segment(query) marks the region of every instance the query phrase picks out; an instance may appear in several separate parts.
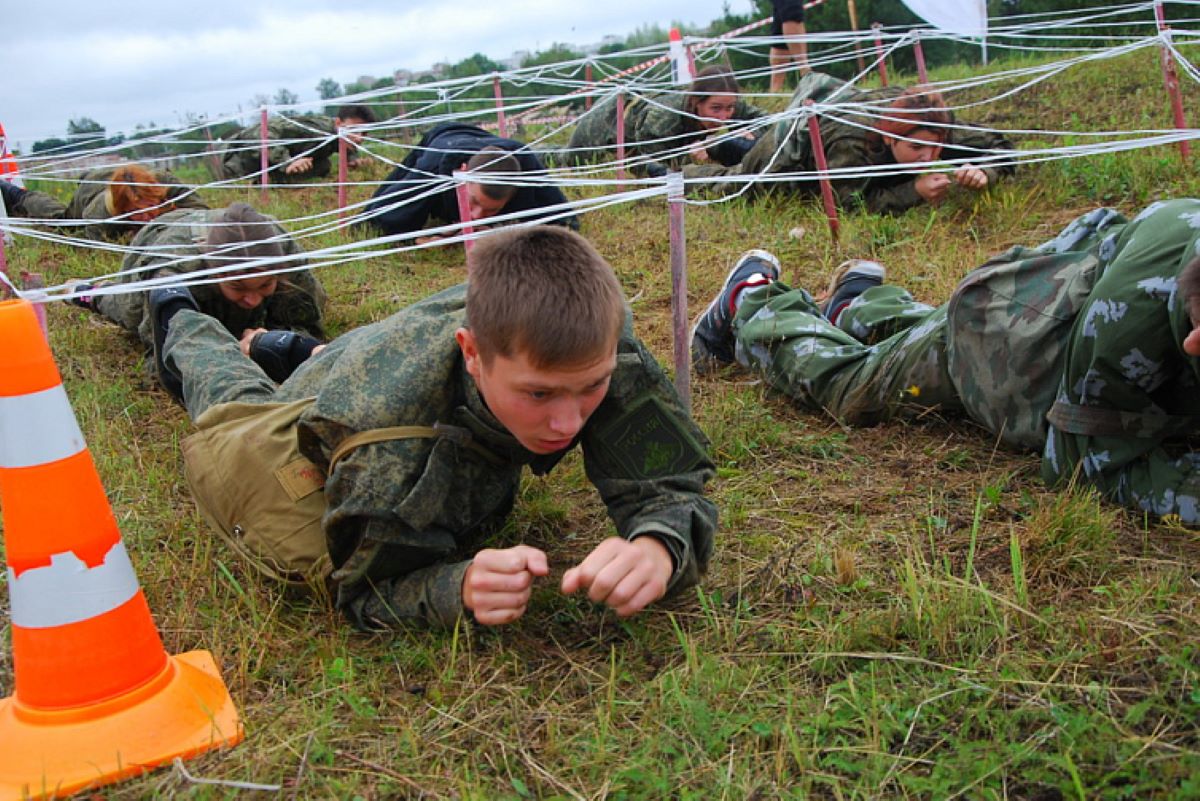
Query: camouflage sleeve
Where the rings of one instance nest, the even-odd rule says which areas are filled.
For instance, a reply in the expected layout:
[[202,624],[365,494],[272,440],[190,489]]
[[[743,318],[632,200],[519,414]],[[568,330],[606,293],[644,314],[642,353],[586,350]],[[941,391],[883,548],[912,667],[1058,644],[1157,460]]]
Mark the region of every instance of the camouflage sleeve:
[[[701,138],[697,136],[688,136],[685,127],[685,118],[682,111],[672,106],[669,101],[664,105],[656,105],[663,102],[663,98],[653,98],[653,104],[648,100],[643,100],[647,105],[644,113],[631,120],[632,135],[628,138],[630,145],[640,156],[651,157],[656,161],[669,169],[678,170],[688,161],[686,153],[668,158],[664,154],[685,147],[691,139]],[[646,165],[640,165],[636,170],[644,171]]]
[[[888,185],[869,176],[845,178],[832,181],[832,186],[840,205],[847,208],[863,207],[875,214],[897,213],[918,205],[924,202],[915,187],[915,174],[900,183]],[[828,166],[831,170],[859,168],[872,164],[866,139],[857,132],[840,131],[824,141]],[[823,126],[822,135],[826,133]]]
[[710,559],[717,525],[717,508],[704,494],[704,485],[716,472],[707,454],[707,440],[681,405],[675,390],[646,348],[631,337],[623,340],[609,393],[588,424],[582,443],[587,475],[599,492],[620,535],[629,540],[646,534],[657,537],[669,549],[676,567],[668,585],[671,593],[696,583]]
[[1173,315],[1173,324],[1169,328],[1161,318],[1154,327],[1146,317],[1119,321],[1128,333],[1127,347],[1097,347],[1085,367],[1068,368],[1067,377],[1079,379],[1061,389],[1060,398],[1092,408],[1134,413],[1129,416],[1129,430],[1117,435],[1070,433],[1051,424],[1042,463],[1043,478],[1051,485],[1077,479],[1114,501],[1159,516],[1178,515],[1183,524],[1200,527],[1200,454],[1183,445],[1181,439],[1136,431],[1144,413],[1162,413],[1160,402],[1172,394],[1168,383],[1182,377],[1191,395],[1197,382],[1194,364],[1185,363],[1176,346],[1191,328],[1184,315]]
[[[969,160],[983,158],[991,155],[991,151],[1014,149],[1011,141],[1001,134],[976,128],[969,128],[955,131],[953,145],[943,149],[943,158]],[[981,166],[988,177],[988,187],[992,187],[1003,178],[1012,176],[1015,172],[1015,164],[1005,164],[998,166]]]

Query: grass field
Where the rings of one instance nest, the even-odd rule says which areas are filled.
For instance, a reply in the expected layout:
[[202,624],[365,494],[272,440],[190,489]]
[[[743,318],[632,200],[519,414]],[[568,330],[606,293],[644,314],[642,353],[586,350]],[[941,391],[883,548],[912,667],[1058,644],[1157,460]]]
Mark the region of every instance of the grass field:
[[[279,798],[846,799],[1200,799],[1200,536],[1109,505],[1085,491],[1049,491],[1038,481],[1038,457],[1001,450],[987,433],[967,422],[936,417],[854,431],[774,396],[749,374],[732,370],[693,380],[694,408],[720,469],[709,490],[722,511],[717,551],[701,588],[628,622],[554,590],[558,576],[612,528],[575,454],[548,478],[527,477],[515,516],[493,544],[531,543],[550,552],[553,568],[521,623],[502,629],[408,630],[374,638],[356,633],[325,605],[261,580],[204,527],[182,478],[179,442],[191,429],[185,414],[145,379],[138,344],[98,318],[61,304],[49,309],[51,344],[169,652],[211,649],[244,717],[246,742],[187,764],[196,777],[281,784]],[[1173,147],[1032,165],[995,191],[892,218],[846,215],[840,245],[831,244],[818,203],[780,198],[688,209],[689,304],[702,309],[741,250],[763,246],[781,257],[787,279],[816,289],[843,257],[876,257],[921,300],[941,303],[965,272],[1008,245],[1040,243],[1081,212],[1104,203],[1132,213],[1155,199],[1200,194],[1200,179]],[[1087,131],[1171,126],[1155,52],[1148,51],[1059,75],[1006,102],[982,108],[973,120],[997,127]],[[615,267],[633,304],[637,330],[666,365],[671,361],[666,204],[648,201],[587,215],[582,230]],[[465,278],[460,247],[325,269],[335,333],[381,318],[407,303]],[[20,241],[8,250],[13,267],[41,271],[50,281],[114,271],[115,255]],[[167,769],[103,790],[103,798],[231,798],[247,791],[193,784]],[[286,218],[334,204],[333,188],[276,191],[264,210]],[[239,189],[206,195],[211,206],[258,198],[257,190]],[[0,687],[12,690],[7,636],[0,651]],[[1184,104],[1198,120],[1200,91],[1189,84]],[[313,244],[327,247],[359,234],[330,234]],[[1022,148],[1056,143],[1031,136]]]

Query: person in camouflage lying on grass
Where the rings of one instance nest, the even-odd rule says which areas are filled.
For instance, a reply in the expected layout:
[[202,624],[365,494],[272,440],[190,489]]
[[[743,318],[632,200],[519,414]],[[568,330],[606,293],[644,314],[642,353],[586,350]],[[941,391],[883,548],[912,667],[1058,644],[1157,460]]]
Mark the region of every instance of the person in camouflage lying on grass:
[[[277,275],[261,275],[261,271],[284,265],[245,269],[238,266],[248,260],[303,254],[303,250],[272,217],[261,214],[243,202],[223,209],[175,211],[160,216],[134,238],[122,265],[121,283],[182,274],[224,265],[230,266],[222,281],[194,286],[191,291],[201,311],[239,340],[243,350],[279,382],[318,347],[325,336],[323,315],[327,295],[316,277],[308,269]],[[138,336],[150,352],[155,345],[146,292],[96,293],[113,282],[75,283],[72,290],[85,293],[71,302],[105,317]]]
[[1187,525],[1200,525],[1200,457],[1190,441],[1200,417],[1200,200],[1186,199],[1153,204],[1130,222],[1110,208],[1097,210],[1074,221],[1058,237],[1034,249],[1016,247],[992,259],[962,280],[946,305],[935,308],[917,302],[901,288],[883,285],[883,268],[871,262],[848,262],[832,282],[829,300],[820,308],[807,292],[780,284],[778,263],[768,252],[751,251],[733,268],[725,287],[693,329],[693,359],[700,370],[714,361],[735,361],[764,373],[772,386],[810,409],[823,410],[848,424],[866,425],[931,409],[968,415],[1011,446],[1043,451],[1042,474],[1047,483],[1061,484],[1077,478],[1118,503],[1161,516],[1176,515]]
[[[342,127],[375,123],[375,116],[369,107],[355,104],[341,107],[333,118],[320,115],[276,116],[268,118],[268,166],[271,182],[303,182],[327,177],[331,170],[331,159],[338,151],[337,130]],[[232,135],[221,153],[224,174],[217,178],[238,178],[258,175],[262,170],[260,141],[262,134],[259,123],[241,129]],[[347,133],[348,166],[353,167],[358,162],[349,154],[362,139],[362,134]]]
[[133,233],[161,214],[177,209],[204,209],[208,208],[193,191],[182,185],[174,175],[164,170],[152,171],[142,166],[130,164],[91,170],[83,174],[78,187],[67,204],[44,192],[27,190],[0,179],[0,193],[10,216],[50,221],[71,221],[55,229],[67,233],[77,233],[91,240],[115,240]]
[[[758,119],[765,115],[762,110],[739,99],[740,90],[734,77],[721,67],[712,64],[701,71],[686,92],[655,93],[642,97],[627,97],[625,105],[625,142],[627,158],[654,157],[653,161],[634,164],[635,174],[662,173],[669,169],[677,170],[686,162],[734,165],[738,163],[754,143],[756,133],[749,131],[740,136],[709,144],[708,139],[729,123]],[[569,142],[570,158],[579,163],[597,159],[603,151],[616,147],[616,100],[614,95],[598,103],[578,120]],[[690,147],[690,152],[668,157],[666,153]]]
[[[874,169],[866,174],[830,180],[839,205],[849,208],[862,207],[873,213],[898,213],[923,203],[938,204],[944,200],[954,185],[981,192],[1015,171],[1011,163],[980,167],[969,162],[991,158],[994,151],[1012,150],[1011,142],[1001,134],[956,125],[941,96],[920,87],[904,90],[894,87],[864,92],[824,73],[811,72],[803,75],[787,109],[795,113],[769,127],[739,164],[728,167],[713,165],[686,165],[684,178],[705,178],[812,173],[818,170],[805,116],[801,114],[807,99],[819,103],[874,104],[871,114],[827,114],[820,117],[819,128],[829,171]],[[755,189],[819,194],[820,183],[812,178],[754,182]],[[897,169],[942,160],[959,162],[953,173],[895,174]],[[696,185],[723,193],[737,192],[745,185],[737,182]]]
[[[561,579],[563,593],[581,591],[625,617],[696,582],[708,564],[717,522],[717,510],[702,491],[715,472],[701,434],[650,352],[635,338],[616,274],[585,239],[561,226],[537,226],[503,231],[477,241],[469,256],[470,284],[453,287],[375,323],[342,335],[277,387],[238,351],[237,342],[210,317],[192,312],[193,303],[181,289],[152,292],[156,325],[167,332],[160,370],[181,379],[183,399],[193,420],[236,403],[274,405],[315,397],[294,424],[300,452],[326,472],[324,528],[337,604],[359,628],[379,628],[414,620],[448,627],[466,610],[483,624],[509,623],[524,614],[533,578],[548,575],[547,554],[529,545],[475,551],[508,515],[516,499],[524,466],[544,476],[578,444],[588,478],[599,492],[616,529]],[[435,427],[431,432],[359,446],[329,470],[331,454],[356,433],[397,426]]]

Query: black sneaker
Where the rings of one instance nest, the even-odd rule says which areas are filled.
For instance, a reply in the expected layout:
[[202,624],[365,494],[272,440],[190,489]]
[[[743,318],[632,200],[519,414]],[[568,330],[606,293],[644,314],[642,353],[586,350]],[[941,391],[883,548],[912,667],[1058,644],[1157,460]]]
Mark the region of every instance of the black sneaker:
[[761,249],[752,249],[742,254],[729,273],[721,290],[705,310],[697,317],[692,329],[691,344],[692,362],[695,369],[700,372],[707,370],[716,362],[733,362],[735,357],[732,322],[739,294],[747,288],[764,285],[780,280],[780,263],[773,254]]
[[[94,284],[79,280],[67,280],[66,287],[69,292],[74,293],[82,292],[87,293],[95,289],[104,283]],[[88,294],[67,299],[67,302],[78,307],[93,311],[97,311],[95,307],[95,296]]]
[[168,369],[163,361],[163,350],[171,319],[176,313],[184,309],[198,310],[198,305],[188,289],[181,287],[163,287],[150,290],[148,299],[153,327],[153,356],[156,373],[163,388],[178,401],[183,402],[182,382],[180,377]]
[[849,260],[841,264],[832,276],[827,293],[828,298],[821,307],[822,313],[835,326],[841,314],[849,304],[869,288],[882,285],[885,277],[885,268],[876,262],[864,260]]
[[4,179],[0,179],[0,196],[9,215],[14,216],[18,215],[18,208],[28,191],[21,187]]

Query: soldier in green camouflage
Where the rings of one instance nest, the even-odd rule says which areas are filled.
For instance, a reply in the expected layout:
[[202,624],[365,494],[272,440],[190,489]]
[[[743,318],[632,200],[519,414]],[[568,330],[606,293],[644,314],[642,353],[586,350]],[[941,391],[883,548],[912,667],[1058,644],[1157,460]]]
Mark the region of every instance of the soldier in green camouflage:
[[[882,283],[884,268],[869,262],[848,262],[835,277],[827,301],[821,306],[807,292],[780,284],[778,261],[764,251],[750,251],[735,265],[723,289],[693,330],[693,359],[700,370],[717,361],[737,361],[764,374],[773,387],[811,409],[825,411],[847,424],[865,425],[929,410],[966,414],[1011,446],[1043,451],[1043,477],[1052,484],[1077,477],[1119,503],[1200,526],[1200,461],[1184,441],[1200,419],[1198,376],[1200,290],[1200,201],[1190,199],[1154,204],[1130,222],[1111,209],[1099,209],[1074,221],[1055,238],[1036,248],[1015,247],[965,277],[947,304],[936,308],[916,302],[906,291]],[[1191,271],[1191,285],[1180,275]]]
[[[995,154],[1013,149],[1010,141],[1000,134],[955,124],[941,97],[919,87],[905,91],[896,86],[864,93],[827,74],[812,72],[803,75],[789,104],[786,116],[767,129],[740,163],[732,166],[690,165],[683,168],[685,178],[719,179],[726,177],[785,176],[776,180],[753,181],[755,189],[785,191],[812,195],[821,191],[815,176],[817,166],[804,110],[806,100],[829,104],[874,104],[871,113],[825,113],[820,116],[819,129],[828,169],[836,175],[830,181],[838,203],[845,208],[864,208],[871,213],[897,213],[924,203],[939,204],[955,186],[977,191],[987,189],[1015,170]],[[937,161],[956,162],[953,174],[930,172],[917,175],[902,170]],[[719,181],[695,184],[726,195],[743,189],[745,181]],[[999,158],[995,164],[979,167],[975,163]],[[786,177],[803,172],[805,177]],[[840,169],[846,177],[835,177]]]
[[[148,293],[121,291],[119,284],[185,274],[228,264],[223,282],[194,285],[191,291],[200,311],[241,341],[243,348],[281,381],[291,369],[274,366],[274,353],[295,347],[297,354],[284,355],[296,363],[303,360],[297,351],[306,347],[304,358],[324,339],[323,313],[327,295],[316,277],[308,269],[276,275],[260,274],[266,268],[239,269],[238,263],[252,259],[303,255],[303,250],[271,216],[263,215],[241,202],[224,209],[174,211],[160,216],[134,238],[122,265],[122,274],[117,282],[74,283],[73,290],[81,295],[71,302],[100,314],[138,336],[149,351],[154,346],[154,332],[148,308]],[[275,266],[296,266],[304,263],[299,259]]]
[[[348,105],[340,108],[334,118],[318,115],[276,116],[268,119],[267,130],[268,149],[267,154],[271,181],[280,183],[301,182],[327,177],[331,170],[331,159],[338,151],[337,130],[342,127],[362,125],[376,122],[372,110],[365,105]],[[224,173],[218,178],[239,178],[257,176],[263,169],[261,159],[262,126],[256,124],[241,129],[232,135],[220,155]],[[363,136],[358,133],[346,133],[348,154]],[[348,155],[348,166],[354,166],[358,162]]]
[[[679,168],[687,162],[736,164],[754,142],[754,131],[745,131],[742,136],[719,137],[717,142],[710,142],[730,121],[741,122],[762,118],[765,112],[740,99],[737,81],[721,67],[711,66],[701,71],[687,91],[678,93],[658,93],[627,98],[625,105],[624,138],[627,159],[632,159],[631,170],[636,174],[653,174]],[[602,152],[616,147],[616,99],[614,95],[597,104],[577,122],[568,146],[571,158],[578,163],[595,159]]]
[[470,254],[470,283],[443,291],[383,320],[340,336],[278,388],[239,353],[236,341],[209,317],[189,312],[190,302],[160,290],[153,294],[156,320],[167,332],[161,370],[181,378],[183,397],[192,419],[235,402],[265,406],[314,397],[295,425],[300,452],[327,471],[332,453],[356,433],[397,426],[433,427],[424,437],[379,441],[356,448],[330,471],[323,490],[327,506],[322,520],[338,605],[358,627],[373,629],[412,621],[451,626],[464,610],[486,625],[510,622],[524,613],[533,579],[548,574],[546,553],[527,545],[475,551],[504,520],[515,502],[524,466],[543,476],[578,444],[589,479],[599,492],[617,531],[563,575],[562,592],[583,592],[624,616],[697,582],[709,561],[717,520],[716,508],[702,493],[714,470],[702,436],[654,359],[633,334],[619,284],[609,266],[581,236],[559,227],[545,226],[504,231],[480,240]]
[[30,218],[51,223],[62,221],[54,228],[65,233],[78,233],[91,240],[116,240],[133,233],[158,216],[176,209],[207,209],[194,190],[181,184],[175,176],[164,170],[152,171],[140,165],[130,164],[94,169],[84,173],[76,190],[67,204],[44,192],[27,190],[0,180],[0,192],[10,216]]

